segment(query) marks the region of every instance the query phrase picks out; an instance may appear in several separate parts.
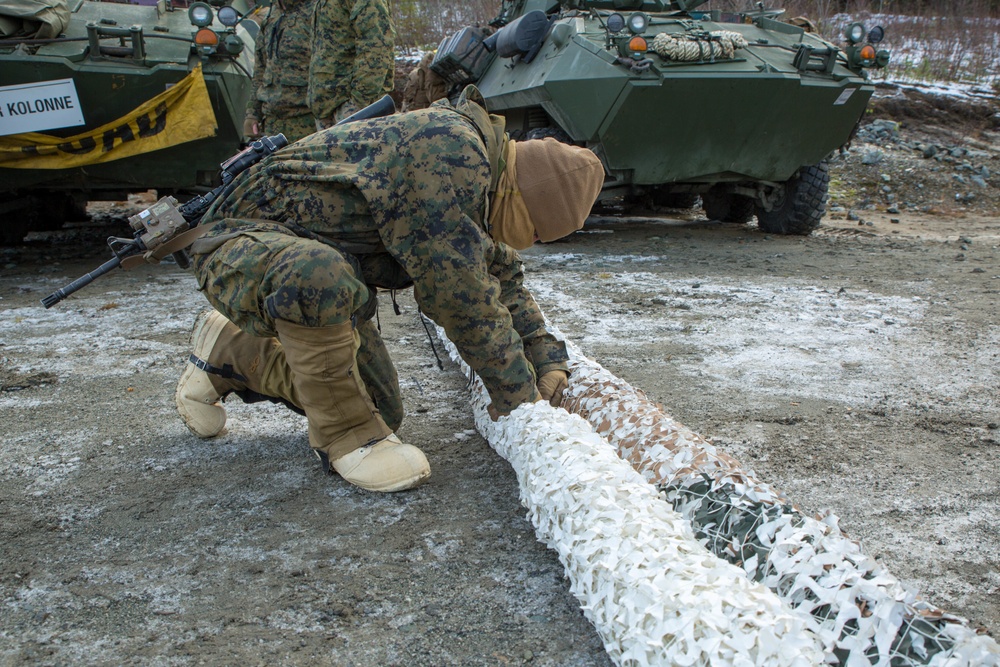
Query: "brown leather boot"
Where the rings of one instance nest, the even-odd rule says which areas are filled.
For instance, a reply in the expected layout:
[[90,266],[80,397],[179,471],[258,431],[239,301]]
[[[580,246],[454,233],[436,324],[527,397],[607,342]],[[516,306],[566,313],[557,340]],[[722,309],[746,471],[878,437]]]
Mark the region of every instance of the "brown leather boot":
[[279,320],[274,324],[285,352],[286,363],[292,368],[292,379],[300,405],[304,409],[308,422],[310,444],[329,465],[348,482],[372,491],[399,491],[417,486],[430,476],[430,468],[426,458],[418,448],[401,442],[386,425],[368,394],[358,371],[356,356],[359,345],[358,337],[350,322],[324,327],[308,327]]
[[175,403],[178,411],[188,428],[196,435],[203,438],[215,437],[224,431],[227,417],[222,402],[230,393],[236,393],[247,402],[262,400],[276,400],[299,412],[298,401],[281,344],[274,338],[255,337],[242,331],[216,310],[202,312],[196,321],[192,335],[192,353],[175,391]]

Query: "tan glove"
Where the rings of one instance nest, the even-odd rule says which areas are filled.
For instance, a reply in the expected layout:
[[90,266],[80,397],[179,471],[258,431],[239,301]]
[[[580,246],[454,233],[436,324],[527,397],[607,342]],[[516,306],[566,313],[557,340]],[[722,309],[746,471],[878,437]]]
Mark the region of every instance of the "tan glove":
[[247,116],[244,121],[243,126],[243,136],[246,138],[255,139],[260,136],[260,123],[258,119],[251,116]]
[[546,373],[539,378],[537,384],[537,388],[543,399],[547,400],[552,407],[557,407],[561,404],[563,393],[568,387],[568,379],[569,375],[567,371],[559,370],[554,370]]

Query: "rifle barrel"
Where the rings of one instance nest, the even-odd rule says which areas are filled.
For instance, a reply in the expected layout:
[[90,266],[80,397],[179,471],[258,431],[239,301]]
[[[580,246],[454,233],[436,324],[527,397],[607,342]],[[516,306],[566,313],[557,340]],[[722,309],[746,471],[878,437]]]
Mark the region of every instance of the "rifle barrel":
[[46,297],[41,300],[45,308],[50,308],[71,294],[89,284],[96,279],[121,265],[121,258],[116,256],[98,267],[98,268],[84,275]]

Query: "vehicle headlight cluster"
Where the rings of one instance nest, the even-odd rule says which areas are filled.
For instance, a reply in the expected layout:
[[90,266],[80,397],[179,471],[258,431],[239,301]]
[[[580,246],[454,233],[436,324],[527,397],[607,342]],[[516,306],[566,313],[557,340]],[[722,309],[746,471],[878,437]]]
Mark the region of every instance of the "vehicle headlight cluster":
[[646,39],[643,35],[647,30],[649,23],[649,16],[642,12],[634,12],[627,17],[615,12],[607,17],[606,26],[610,39],[618,43],[620,53],[624,56],[637,59],[645,57],[649,47]]
[[[860,22],[852,22],[845,28],[844,36],[849,45],[848,54],[854,64],[861,67],[884,67],[889,63],[890,51],[883,49],[876,49],[876,45],[880,43],[885,37],[885,30],[881,26],[877,26],[866,32],[864,24]],[[867,38],[867,43],[862,45]]]
[[[205,2],[198,1],[191,4],[188,9],[188,15],[191,22],[196,29],[194,36],[194,48],[202,55],[220,54],[225,55],[237,55],[244,49],[243,41],[235,35],[235,27],[242,17],[236,9],[228,5],[222,6],[216,11],[212,6]],[[224,28],[219,31],[210,28],[216,19]]]

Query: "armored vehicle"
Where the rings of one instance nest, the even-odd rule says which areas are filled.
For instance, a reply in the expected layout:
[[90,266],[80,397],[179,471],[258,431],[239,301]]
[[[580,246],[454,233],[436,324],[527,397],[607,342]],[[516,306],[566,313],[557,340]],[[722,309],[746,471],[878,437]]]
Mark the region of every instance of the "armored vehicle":
[[181,5],[177,0],[132,0],[138,4],[92,0],[4,0],[0,12],[0,116],[0,242],[19,242],[28,231],[56,228],[87,201],[124,199],[128,193],[153,189],[165,194],[201,193],[217,183],[220,163],[240,149],[244,112],[252,83],[254,24],[242,16],[241,7],[216,0]]
[[601,199],[666,206],[701,200],[708,218],[742,224],[756,216],[760,230],[785,234],[809,234],[819,223],[825,208],[829,178],[825,159],[849,140],[875,89],[866,70],[887,65],[890,53],[877,47],[885,31],[851,22],[840,45],[821,39],[807,20],[781,21],[782,10],[757,9],[736,13],[702,8],[706,0],[504,0],[497,18],[485,29],[469,27],[442,41],[430,67],[456,88],[474,81],[495,113],[504,115],[512,138],[528,139],[549,136],[591,148],[603,161],[608,177]]

